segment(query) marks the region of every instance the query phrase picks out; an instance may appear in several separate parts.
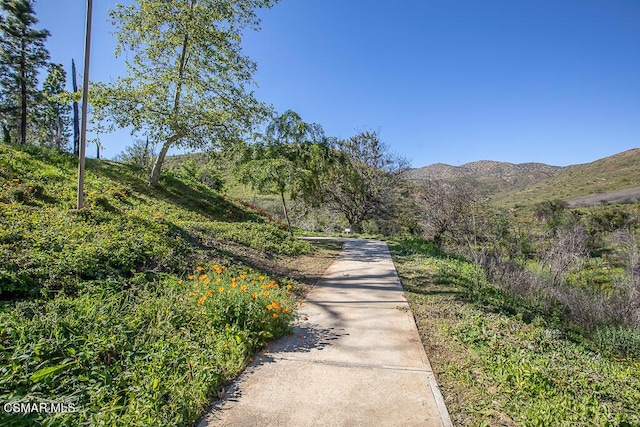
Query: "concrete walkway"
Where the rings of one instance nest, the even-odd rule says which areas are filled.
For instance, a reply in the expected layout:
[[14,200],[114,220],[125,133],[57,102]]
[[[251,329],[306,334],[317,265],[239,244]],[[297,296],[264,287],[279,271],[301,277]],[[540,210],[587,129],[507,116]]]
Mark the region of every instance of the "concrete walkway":
[[451,422],[434,377],[390,255],[386,243],[372,240],[345,239],[344,250],[313,289],[300,309],[300,318],[293,335],[272,343],[265,355],[258,357],[198,426],[216,426],[452,426]]

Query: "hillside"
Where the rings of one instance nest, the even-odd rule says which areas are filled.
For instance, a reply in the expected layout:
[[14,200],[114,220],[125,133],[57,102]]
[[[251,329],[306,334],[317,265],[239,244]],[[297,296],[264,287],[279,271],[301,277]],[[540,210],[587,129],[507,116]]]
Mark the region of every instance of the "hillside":
[[[585,203],[597,202],[610,198],[614,201],[622,201],[634,198],[634,191],[621,198],[616,198],[616,194],[608,195],[600,194],[632,189],[640,185],[640,148],[636,148],[601,159],[587,164],[575,165],[564,168],[558,175],[536,182],[523,189],[507,191],[496,194],[493,199],[497,204],[505,207],[524,206],[530,206],[548,200],[568,200],[593,195],[593,197],[584,199]],[[580,205],[580,200],[572,200],[575,205]]]
[[0,144],[0,366],[0,399],[4,402],[55,403],[71,410],[55,413],[4,414],[0,425],[151,425],[160,426],[193,425],[214,399],[218,389],[244,369],[252,356],[270,340],[288,333],[305,284],[322,274],[331,261],[329,248],[322,249],[322,256],[304,255],[319,251],[309,243],[292,237],[282,229],[282,225],[191,178],[187,174],[165,173],[158,189],[147,186],[143,170],[117,162],[87,159],[85,208],[75,210],[77,158],[52,149]]
[[431,180],[465,181],[477,186],[481,193],[489,194],[516,189],[522,189],[534,183],[560,174],[564,168],[540,163],[526,163],[518,164],[485,160],[468,163],[460,166],[453,166],[439,163],[406,171],[406,178],[419,184]]

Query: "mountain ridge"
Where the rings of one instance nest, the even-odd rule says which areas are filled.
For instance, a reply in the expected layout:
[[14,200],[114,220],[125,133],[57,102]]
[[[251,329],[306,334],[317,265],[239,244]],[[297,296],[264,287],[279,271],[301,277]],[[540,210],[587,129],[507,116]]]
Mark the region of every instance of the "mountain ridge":
[[537,162],[514,163],[488,160],[475,161],[456,166],[440,163],[410,169],[405,172],[405,178],[417,184],[423,184],[431,180],[462,181],[475,186],[483,193],[502,205],[527,204],[554,199],[565,200],[600,193],[613,192],[640,186],[640,148],[633,148],[628,150],[587,163],[564,166],[555,166]]

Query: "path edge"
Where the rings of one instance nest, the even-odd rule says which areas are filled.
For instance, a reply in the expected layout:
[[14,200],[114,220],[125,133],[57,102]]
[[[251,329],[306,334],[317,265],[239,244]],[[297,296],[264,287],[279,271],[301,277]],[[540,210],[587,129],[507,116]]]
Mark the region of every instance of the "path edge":
[[436,405],[443,427],[454,427],[451,419],[442,394],[439,387],[429,359],[425,349],[415,317],[411,309],[411,305],[406,297],[403,285],[399,275],[392,255],[387,243],[384,242],[394,267],[399,282],[402,287],[403,292],[403,296],[407,302],[411,320],[412,327],[414,331],[420,339],[420,345],[423,356],[423,360],[425,360],[428,366],[428,371],[427,376],[430,389],[435,401]]

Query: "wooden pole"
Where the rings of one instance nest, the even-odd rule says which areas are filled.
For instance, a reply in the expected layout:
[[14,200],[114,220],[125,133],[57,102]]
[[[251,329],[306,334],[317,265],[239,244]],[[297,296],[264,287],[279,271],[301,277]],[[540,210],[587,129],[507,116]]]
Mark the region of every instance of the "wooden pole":
[[92,0],[87,0],[86,35],[85,41],[84,64],[83,93],[80,142],[79,153],[78,180],[77,209],[82,209],[84,202],[84,186],[85,164],[86,136],[88,105],[89,72],[90,58],[91,31],[92,13]]

